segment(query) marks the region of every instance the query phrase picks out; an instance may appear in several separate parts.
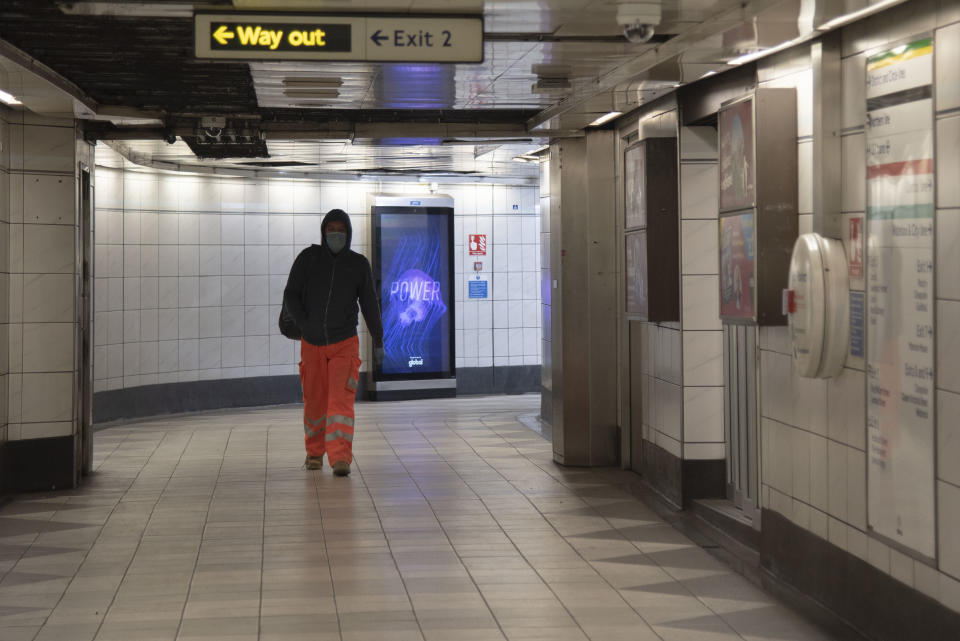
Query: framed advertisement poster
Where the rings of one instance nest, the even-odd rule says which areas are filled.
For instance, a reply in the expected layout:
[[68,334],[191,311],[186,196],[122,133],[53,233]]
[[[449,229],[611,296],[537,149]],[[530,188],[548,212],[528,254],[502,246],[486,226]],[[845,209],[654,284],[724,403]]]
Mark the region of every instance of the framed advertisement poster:
[[625,205],[624,209],[625,217],[624,224],[626,230],[645,228],[647,224],[646,205],[646,200],[645,146],[644,142],[637,142],[627,148],[624,153],[624,167]]
[[748,97],[722,108],[719,114],[719,164],[720,188],[719,199],[721,212],[753,208],[756,204],[755,171],[754,112],[754,97]]
[[799,232],[797,138],[797,98],[795,88],[766,88],[760,87],[745,96],[723,103],[718,114],[719,167],[718,176],[719,212],[718,249],[720,257],[720,317],[728,322],[764,326],[787,325],[782,293],[787,288],[791,252]]
[[756,246],[755,217],[753,211],[720,216],[719,223],[720,314],[722,319],[729,322],[752,322],[756,320]]
[[640,320],[648,320],[648,273],[647,250],[647,233],[644,229],[626,234],[626,314],[638,316]]

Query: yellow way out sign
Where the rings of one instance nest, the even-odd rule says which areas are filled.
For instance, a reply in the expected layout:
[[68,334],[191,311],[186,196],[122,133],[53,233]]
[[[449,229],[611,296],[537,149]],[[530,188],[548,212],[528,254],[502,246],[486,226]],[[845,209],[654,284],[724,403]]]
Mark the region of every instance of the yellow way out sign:
[[388,16],[370,14],[356,15],[255,14],[198,12],[195,16],[195,53],[197,58],[245,60],[325,60],[387,62],[447,62],[476,63],[483,61],[483,22],[480,16],[403,15]]

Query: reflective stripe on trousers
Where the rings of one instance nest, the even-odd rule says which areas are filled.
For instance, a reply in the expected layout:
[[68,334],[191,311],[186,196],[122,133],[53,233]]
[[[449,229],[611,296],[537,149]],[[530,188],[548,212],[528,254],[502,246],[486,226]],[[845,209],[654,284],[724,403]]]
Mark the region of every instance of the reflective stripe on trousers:
[[300,372],[304,403],[304,430],[306,451],[310,456],[319,457],[326,453],[328,460],[331,464],[340,461],[352,462],[352,445],[354,430],[354,402],[359,372],[360,360],[358,356],[359,339],[355,336],[344,341],[326,346],[316,346],[301,340],[301,353]]

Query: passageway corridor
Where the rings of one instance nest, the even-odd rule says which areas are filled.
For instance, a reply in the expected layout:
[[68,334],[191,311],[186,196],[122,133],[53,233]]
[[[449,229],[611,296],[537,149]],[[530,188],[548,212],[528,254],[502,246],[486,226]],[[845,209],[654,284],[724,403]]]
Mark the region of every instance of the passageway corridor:
[[560,468],[551,462],[551,443],[528,426],[539,404],[536,395],[359,405],[353,476],[334,479],[328,466],[318,472],[304,471],[299,407],[290,407],[200,414],[125,424],[100,431],[96,437],[96,474],[79,490],[20,496],[0,510],[0,640],[17,641],[261,640],[265,641],[548,640],[811,640],[828,638],[691,542],[633,496],[616,487],[617,471]]

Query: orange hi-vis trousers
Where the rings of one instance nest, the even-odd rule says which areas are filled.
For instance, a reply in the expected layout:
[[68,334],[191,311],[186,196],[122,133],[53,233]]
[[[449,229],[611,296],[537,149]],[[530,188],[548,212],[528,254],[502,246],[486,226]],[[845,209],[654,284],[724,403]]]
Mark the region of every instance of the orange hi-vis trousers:
[[300,374],[304,401],[304,424],[306,453],[313,457],[322,457],[325,452],[330,464],[342,461],[352,463],[352,445],[354,430],[354,402],[359,379],[360,358],[358,337],[354,336],[343,341],[325,346],[317,346],[301,340]]

